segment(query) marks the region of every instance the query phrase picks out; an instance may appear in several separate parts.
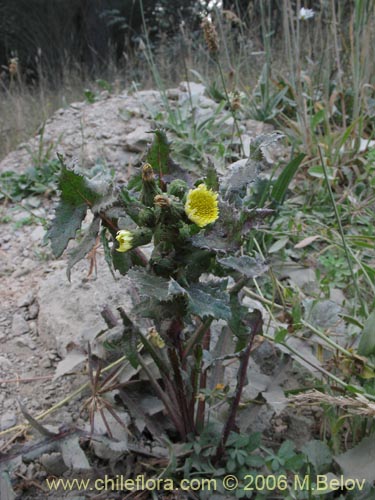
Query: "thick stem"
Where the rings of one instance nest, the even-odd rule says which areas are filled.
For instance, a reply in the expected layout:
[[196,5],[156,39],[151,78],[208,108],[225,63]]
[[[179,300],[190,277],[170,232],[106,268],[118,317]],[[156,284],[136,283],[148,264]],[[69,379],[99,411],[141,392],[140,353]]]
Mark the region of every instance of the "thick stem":
[[[203,429],[204,425],[205,411],[206,405],[205,398],[199,398],[198,403],[196,419],[196,427],[199,433]],[[201,371],[200,380],[200,385],[199,390],[206,389],[207,383],[207,370]],[[203,344],[203,350],[209,350],[210,344],[210,340],[211,336],[209,328],[204,335]]]
[[191,433],[195,434],[194,423],[190,417],[187,401],[187,395],[184,389],[185,385],[181,373],[181,369],[177,355],[177,351],[173,348],[169,348],[168,353],[173,370],[174,374],[174,390],[177,398],[181,416],[182,416],[183,426],[184,424],[185,435]]
[[257,317],[255,319],[247,346],[241,354],[240,359],[240,365],[238,373],[236,391],[234,399],[232,403],[228,418],[223,430],[222,437],[214,459],[214,463],[218,461],[223,454],[229,434],[234,428],[236,415],[240,402],[242,393],[246,380],[248,364],[253,342],[256,335],[261,333],[262,325],[263,323],[261,313],[257,310],[255,313]]

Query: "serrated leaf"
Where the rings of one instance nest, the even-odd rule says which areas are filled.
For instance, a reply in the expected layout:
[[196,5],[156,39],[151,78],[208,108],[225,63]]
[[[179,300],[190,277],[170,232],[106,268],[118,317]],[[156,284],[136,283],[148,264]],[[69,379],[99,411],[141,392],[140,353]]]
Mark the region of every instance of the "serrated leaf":
[[218,319],[222,319],[229,320],[231,316],[231,312],[229,304],[229,295],[224,288],[227,283],[227,279],[220,282],[206,283],[197,283],[185,288],[175,281],[176,280],[171,279],[168,286],[169,298],[170,298],[176,295],[182,295],[186,297],[188,302],[188,310],[191,314],[195,314],[201,318],[205,318],[209,316]]
[[199,283],[193,285],[186,289],[188,296],[188,308],[191,313],[196,315],[203,319],[203,318],[210,317],[217,319],[229,320],[231,317],[231,310],[229,304],[229,295],[226,291],[222,289],[222,283]]
[[241,244],[241,236],[240,238],[242,224],[240,221],[238,212],[234,206],[226,202],[219,201],[219,218],[212,227],[200,232],[191,238],[192,245],[200,248],[225,252],[234,251],[240,248]]
[[301,153],[292,160],[284,168],[282,172],[274,183],[271,194],[271,197],[276,203],[281,204],[284,200],[286,193],[290,183],[294,176],[302,161],[306,155],[303,153]]
[[112,260],[113,265],[114,269],[119,271],[122,276],[126,275],[133,264],[131,254],[132,251],[126,252],[119,252],[115,249],[114,245],[111,250]]
[[239,206],[240,201],[246,194],[247,186],[251,183],[253,183],[258,176],[260,167],[259,162],[249,159],[247,161],[241,160],[235,163],[230,167],[229,171],[223,178],[221,182],[221,191],[224,199]]
[[82,222],[86,215],[87,210],[87,206],[84,202],[78,205],[73,205],[60,201],[60,203],[56,209],[55,214],[55,218],[51,226],[46,235],[46,237],[50,239],[52,252],[56,258],[60,257],[68,244],[69,240],[75,237],[77,231],[81,226]]
[[91,208],[93,212],[98,211],[110,203],[111,193],[111,189],[109,184],[105,182],[91,181],[80,173],[74,170],[67,168],[63,161],[62,157],[59,157],[61,164],[61,171],[59,179],[58,187],[61,192],[59,204],[56,209],[55,216],[47,235],[51,242],[51,246],[54,256],[59,258],[68,244],[69,240],[75,237],[76,231],[79,229],[89,207]]
[[95,245],[97,239],[100,226],[100,217],[95,217],[90,225],[81,242],[74,248],[70,250],[68,256],[67,271],[67,275],[69,282],[71,278],[71,270],[73,266],[85,257]]
[[169,164],[170,146],[166,134],[163,130],[158,129],[154,131],[154,139],[146,158],[146,161],[151,164],[155,172],[163,174],[169,173]]
[[253,160],[258,161],[262,161],[265,155],[264,150],[271,145],[279,141],[285,135],[280,132],[276,131],[268,134],[259,135],[252,140],[250,144],[250,156]]
[[368,357],[375,354],[375,309],[369,316],[366,321],[362,330],[357,352],[359,355]]
[[151,297],[156,299],[160,301],[166,301],[170,299],[169,290],[169,280],[152,274],[143,268],[135,267],[128,272],[128,276],[134,285],[138,290],[141,296]]
[[217,192],[220,188],[218,176],[217,172],[212,162],[210,160],[208,167],[206,171],[205,183],[208,188],[213,190]]
[[242,256],[238,257],[231,256],[222,259],[218,259],[219,263],[224,266],[232,269],[239,272],[248,278],[255,278],[263,274],[268,270],[268,266],[265,262],[258,259],[253,258],[249,256]]

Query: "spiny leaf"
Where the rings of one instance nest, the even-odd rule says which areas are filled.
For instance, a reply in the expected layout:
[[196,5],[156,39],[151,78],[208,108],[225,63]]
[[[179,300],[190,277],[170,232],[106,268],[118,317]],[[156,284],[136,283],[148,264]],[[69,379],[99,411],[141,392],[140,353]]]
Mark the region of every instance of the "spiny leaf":
[[170,296],[180,295],[187,297],[188,309],[189,312],[202,318],[211,317],[218,319],[230,320],[231,314],[229,304],[229,295],[226,291],[227,279],[216,282],[197,283],[185,288],[171,278],[168,289]]
[[114,245],[111,250],[112,257],[112,261],[114,268],[115,269],[119,271],[122,276],[126,275],[133,264],[132,262],[131,251],[127,252],[119,252],[115,249]]
[[226,202],[219,201],[219,218],[212,227],[200,232],[191,238],[192,245],[197,247],[217,251],[224,251],[222,252],[234,251],[240,248],[241,242],[240,234],[242,225],[240,221],[238,212],[234,206]]
[[97,238],[100,226],[100,217],[95,217],[90,225],[81,242],[76,247],[69,251],[68,261],[67,266],[67,275],[69,282],[71,278],[71,270],[76,263],[83,259],[94,246]]
[[151,164],[154,170],[160,174],[165,174],[169,173],[169,164],[170,146],[166,134],[163,130],[158,129],[154,131],[154,139],[146,158],[146,161]]
[[186,289],[188,296],[188,308],[191,313],[196,315],[203,319],[203,318],[210,317],[217,319],[229,320],[231,316],[231,311],[229,305],[229,295],[223,288],[223,283],[227,281],[225,279],[224,282],[214,283],[201,283],[195,284]]
[[232,165],[228,173],[223,178],[221,182],[221,191],[224,199],[231,203],[233,203],[237,206],[241,205],[241,201],[246,194],[247,186],[255,181],[259,174],[260,166],[259,162],[249,158],[248,161],[240,160]]
[[134,285],[138,290],[141,296],[152,297],[161,301],[165,301],[171,299],[168,291],[169,285],[169,281],[165,278],[151,274],[152,273],[148,272],[143,268],[135,267],[128,272],[128,276]]
[[224,266],[232,269],[239,272],[248,278],[254,278],[259,276],[268,270],[268,266],[264,261],[247,256],[246,255],[237,257],[231,256],[222,259],[218,259],[219,263]]
[[279,140],[285,136],[281,133],[277,131],[268,134],[264,134],[260,135],[253,139],[250,145],[250,156],[253,160],[258,161],[262,161],[264,158],[264,149],[275,143]]
[[61,156],[58,157],[61,163],[61,170],[58,186],[61,192],[60,201],[55,213],[55,217],[49,230],[46,237],[50,239],[53,253],[58,258],[63,252],[68,244],[69,240],[75,237],[76,231],[79,229],[89,207],[94,212],[98,211],[103,207],[108,205],[110,201],[112,190],[109,184],[105,182],[91,181],[81,174],[67,167],[64,162]]

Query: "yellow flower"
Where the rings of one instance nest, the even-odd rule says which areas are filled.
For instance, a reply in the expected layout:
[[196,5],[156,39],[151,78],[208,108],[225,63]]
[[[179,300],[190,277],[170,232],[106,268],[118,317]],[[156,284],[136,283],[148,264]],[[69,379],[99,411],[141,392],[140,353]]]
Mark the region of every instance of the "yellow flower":
[[219,215],[218,202],[217,200],[218,194],[208,189],[205,184],[200,184],[197,188],[193,189],[188,192],[187,199],[185,206],[185,212],[190,220],[200,227],[204,227],[209,224],[217,220]]
[[132,244],[133,236],[131,232],[126,230],[120,230],[117,232],[116,239],[119,244],[119,248],[115,249],[119,252],[125,252],[129,251],[132,247]]

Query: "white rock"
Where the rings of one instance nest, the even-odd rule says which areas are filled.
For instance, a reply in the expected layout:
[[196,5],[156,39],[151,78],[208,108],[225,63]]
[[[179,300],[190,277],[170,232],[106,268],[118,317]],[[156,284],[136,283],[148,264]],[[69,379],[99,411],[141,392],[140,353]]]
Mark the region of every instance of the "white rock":
[[21,335],[26,334],[29,332],[29,326],[27,322],[24,318],[21,313],[16,313],[13,318],[11,332],[12,330],[12,336],[16,337]]
[[131,290],[124,277],[114,280],[103,257],[101,255],[98,259],[98,276],[87,279],[88,266],[86,261],[82,261],[73,268],[71,284],[67,279],[65,269],[54,270],[47,275],[41,286],[37,297],[39,305],[39,312],[37,322],[39,336],[44,343],[51,348],[56,350],[61,357],[66,356],[68,343],[78,344],[86,347],[88,341],[93,341],[97,334],[108,328],[100,313],[104,306],[108,305],[114,309],[120,305],[128,311],[132,308]]

